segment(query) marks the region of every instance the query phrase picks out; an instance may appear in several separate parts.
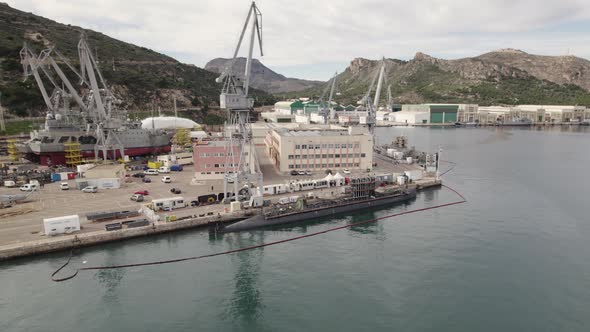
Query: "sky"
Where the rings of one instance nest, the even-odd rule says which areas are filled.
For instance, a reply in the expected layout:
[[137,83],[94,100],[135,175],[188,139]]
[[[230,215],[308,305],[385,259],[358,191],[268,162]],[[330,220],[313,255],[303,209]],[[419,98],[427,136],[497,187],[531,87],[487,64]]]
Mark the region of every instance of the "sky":
[[[382,57],[411,60],[418,51],[437,57],[451,59],[474,56],[502,48],[516,48],[529,53],[547,55],[574,55],[590,59],[590,0],[411,0],[257,0],[257,4],[262,14],[263,45],[264,57],[255,49],[254,56],[271,69],[286,76],[306,79],[327,80],[337,71],[342,72],[355,57],[378,59]],[[232,56],[250,4],[249,0],[4,0],[12,7],[61,22],[99,31],[112,37],[166,54],[183,62],[203,67],[212,58]],[[246,44],[242,45],[241,56],[247,55]]]

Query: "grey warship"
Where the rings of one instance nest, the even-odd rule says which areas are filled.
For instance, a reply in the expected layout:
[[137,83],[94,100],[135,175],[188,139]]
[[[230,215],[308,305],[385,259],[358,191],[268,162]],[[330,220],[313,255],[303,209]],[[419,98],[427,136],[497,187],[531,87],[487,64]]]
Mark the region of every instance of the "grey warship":
[[408,201],[416,197],[416,188],[407,189],[382,187],[376,188],[375,177],[365,177],[363,178],[351,179],[344,196],[334,199],[305,199],[301,197],[291,205],[281,205],[277,204],[266,209],[260,214],[233,224],[223,227],[220,232],[236,232],[256,229],[266,227],[302,222],[323,217],[394,204]]

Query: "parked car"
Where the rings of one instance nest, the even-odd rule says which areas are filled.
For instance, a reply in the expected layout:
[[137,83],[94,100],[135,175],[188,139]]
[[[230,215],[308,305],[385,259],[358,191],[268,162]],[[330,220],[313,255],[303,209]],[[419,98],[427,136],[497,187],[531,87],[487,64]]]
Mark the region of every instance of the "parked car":
[[147,183],[151,183],[152,181],[150,180],[152,179],[148,177],[144,177],[142,180],[142,182]]
[[83,187],[82,192],[87,193],[96,193],[98,190],[97,186],[88,186],[84,188]]
[[140,202],[144,201],[144,196],[140,194],[134,194],[129,198],[133,201]]
[[172,192],[170,193],[179,194],[181,193],[181,190],[178,188],[172,188],[170,191]]
[[298,171],[298,175],[304,175],[307,173],[305,171],[301,170],[302,171]]
[[143,173],[134,173],[132,176],[136,178],[144,178],[145,176],[145,174]]
[[169,176],[163,176],[161,180],[162,182],[167,183],[171,183],[171,177]]
[[149,194],[148,190],[141,190],[134,192],[134,194],[148,196],[146,195],[150,195]]
[[25,184],[20,187],[20,191],[33,191],[38,190],[38,186],[35,184],[34,184],[29,183]]
[[63,190],[69,190],[69,184],[67,182],[63,182],[61,183],[60,184],[60,189]]
[[158,170],[154,169],[148,169],[144,171],[144,174],[147,175],[159,175]]
[[307,176],[314,174],[310,171],[305,171],[305,175],[309,175]]
[[345,174],[351,174],[351,171],[348,169],[344,169],[343,172]]
[[299,175],[299,172],[295,170],[292,170],[290,173],[290,175],[295,176]]

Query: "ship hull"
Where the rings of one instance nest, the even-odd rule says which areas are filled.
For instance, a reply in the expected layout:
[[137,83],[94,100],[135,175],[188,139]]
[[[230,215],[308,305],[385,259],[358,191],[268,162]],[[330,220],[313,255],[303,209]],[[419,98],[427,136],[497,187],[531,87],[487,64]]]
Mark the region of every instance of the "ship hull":
[[416,197],[416,190],[414,189],[399,195],[385,196],[361,201],[351,202],[326,208],[313,209],[270,218],[260,215],[229,225],[223,228],[222,232],[234,232],[243,231],[273,226],[297,223],[324,217],[352,212],[360,210],[369,209],[408,201]]
[[[55,152],[28,153],[25,158],[33,162],[37,162],[41,165],[47,166],[54,165],[66,165],[66,153],[62,151],[58,151]],[[124,148],[124,154],[131,157],[138,156],[169,153],[171,150],[171,145],[155,147],[152,146],[146,147]],[[95,157],[94,150],[82,150],[80,154],[84,158],[94,159]],[[122,158],[118,150],[114,151],[111,150],[107,152],[108,159],[113,159]],[[99,150],[99,157],[102,158],[102,154]],[[116,155],[113,157],[113,152]]]

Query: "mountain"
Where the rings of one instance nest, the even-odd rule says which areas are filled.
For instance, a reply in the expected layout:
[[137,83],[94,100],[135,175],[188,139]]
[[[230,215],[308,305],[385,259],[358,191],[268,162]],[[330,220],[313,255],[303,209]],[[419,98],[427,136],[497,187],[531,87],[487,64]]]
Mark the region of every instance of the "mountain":
[[[304,90],[323,83],[319,81],[314,81],[292,78],[288,78],[275,72],[262,64],[259,60],[253,59],[251,67],[252,76],[251,77],[251,86],[264,91],[271,93],[292,92]],[[231,61],[231,59],[217,58],[210,61],[205,65],[205,69],[220,74]],[[246,58],[239,56],[234,64],[232,71],[240,78],[244,77],[246,62]]]
[[[86,34],[89,46],[94,50],[101,72],[117,97],[123,101],[123,107],[132,110],[151,110],[154,99],[161,108],[170,110],[175,98],[180,109],[187,108],[200,109],[204,111],[197,114],[195,120],[202,121],[209,105],[214,106],[218,104],[221,85],[215,82],[216,74],[195,66],[181,63],[170,57],[152,50],[117,40],[98,32],[74,26],[61,24],[52,20],[12,8],[0,2],[0,90],[2,94],[2,104],[14,115],[39,115],[46,108],[38,88],[32,76],[24,82],[19,53],[24,41],[38,54],[42,49],[53,46],[69,60],[74,67],[78,66],[77,44],[82,31]],[[273,97],[265,92],[255,90],[251,92],[259,104],[274,103]],[[63,63],[56,60],[65,71],[70,72]],[[71,75],[70,80],[75,83],[75,78]]]
[[[412,60],[406,61],[394,59],[385,59],[386,69],[386,82],[384,89],[390,84],[395,103],[445,102],[462,103],[475,103],[483,105],[498,104],[577,104],[590,105],[590,61],[572,56],[542,56],[529,54],[518,50],[504,49],[474,57],[452,60],[440,59],[418,52]],[[378,71],[380,61],[356,58],[350,64],[338,77],[339,102],[346,104],[356,102],[366,93],[371,81]],[[298,93],[314,96],[321,94],[323,86]],[[296,94],[286,94],[287,98]]]

